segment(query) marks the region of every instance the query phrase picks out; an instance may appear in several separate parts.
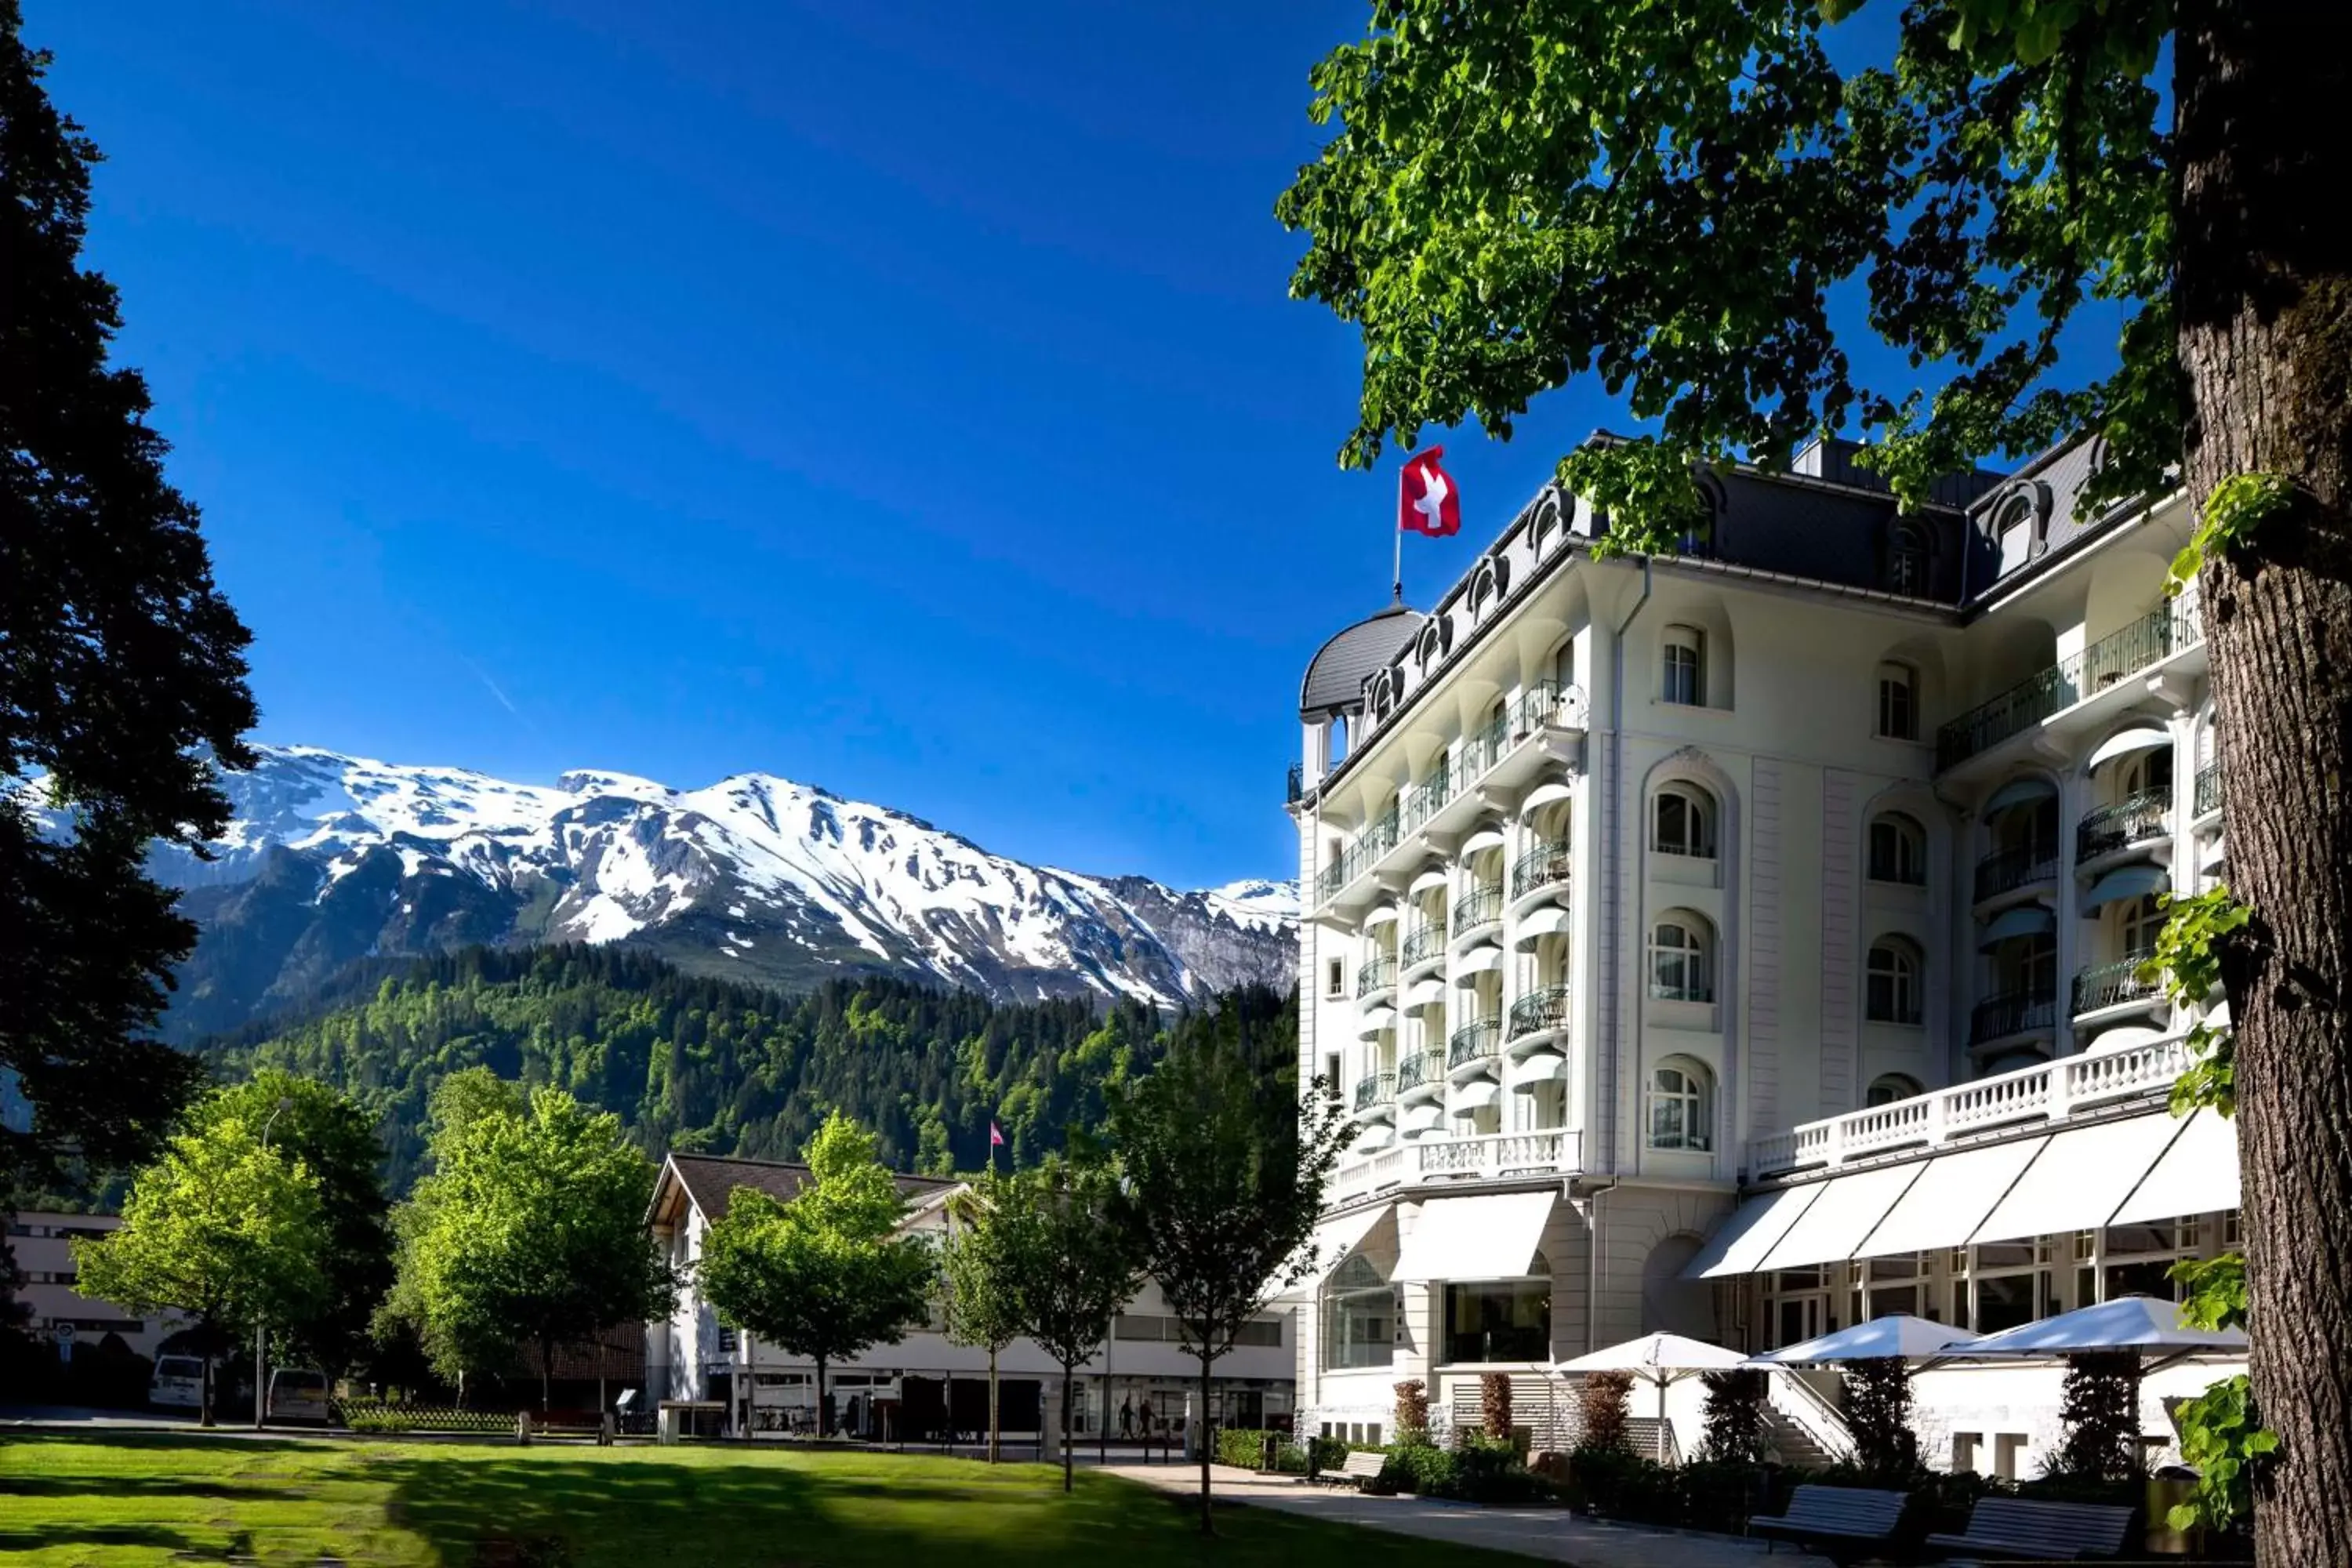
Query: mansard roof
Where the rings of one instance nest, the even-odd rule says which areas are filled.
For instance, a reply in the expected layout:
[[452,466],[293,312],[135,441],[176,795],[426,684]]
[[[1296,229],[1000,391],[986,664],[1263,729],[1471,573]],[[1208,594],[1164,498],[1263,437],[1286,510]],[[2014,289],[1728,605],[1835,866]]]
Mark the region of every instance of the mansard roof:
[[1344,629],[1327,641],[1310,662],[1301,689],[1300,709],[1303,719],[1314,719],[1337,710],[1353,709],[1360,705],[1362,683],[1369,676],[1396,657],[1410,642],[1426,617],[1399,601]]

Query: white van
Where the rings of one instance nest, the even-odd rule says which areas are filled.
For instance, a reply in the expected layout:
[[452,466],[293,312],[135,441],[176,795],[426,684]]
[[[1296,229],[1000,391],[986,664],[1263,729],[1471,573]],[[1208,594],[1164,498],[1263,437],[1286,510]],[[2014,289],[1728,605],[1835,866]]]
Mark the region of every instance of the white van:
[[329,1384],[323,1373],[309,1369],[280,1368],[270,1373],[268,1399],[268,1419],[274,1421],[314,1422],[324,1425],[329,1419]]
[[161,1408],[200,1409],[202,1401],[203,1362],[195,1356],[166,1354],[157,1358],[152,1377],[149,1398],[151,1405]]

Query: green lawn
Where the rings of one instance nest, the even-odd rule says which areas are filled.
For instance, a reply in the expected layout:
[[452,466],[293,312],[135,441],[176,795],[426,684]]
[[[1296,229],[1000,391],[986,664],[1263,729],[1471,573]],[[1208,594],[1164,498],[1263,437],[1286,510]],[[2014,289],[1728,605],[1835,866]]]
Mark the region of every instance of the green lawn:
[[[1055,1468],[877,1454],[751,1451],[732,1447],[615,1448],[399,1443],[255,1442],[190,1435],[0,1436],[0,1568],[79,1564],[126,1565],[249,1556],[272,1563],[598,1568],[1427,1568],[1431,1542],[1245,1508],[1220,1509],[1218,1540],[1199,1539],[1192,1502],[1081,1470],[1076,1495],[1065,1498]],[[1525,1561],[1443,1548],[1463,1568],[1496,1568]]]

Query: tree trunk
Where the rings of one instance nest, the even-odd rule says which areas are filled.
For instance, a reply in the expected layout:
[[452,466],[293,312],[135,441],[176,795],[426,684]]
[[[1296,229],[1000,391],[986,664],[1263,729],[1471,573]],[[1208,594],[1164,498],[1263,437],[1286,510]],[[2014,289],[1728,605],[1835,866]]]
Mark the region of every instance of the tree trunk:
[[550,1394],[552,1351],[552,1341],[547,1334],[541,1334],[539,1342],[541,1352],[541,1412],[543,1416],[550,1412]]
[[816,1384],[815,1387],[816,1404],[815,1419],[818,1439],[824,1439],[831,1435],[826,1396],[826,1358],[820,1354],[814,1360]]
[[988,1409],[989,1433],[987,1455],[988,1462],[992,1465],[1000,1460],[1000,1428],[998,1368],[998,1351],[992,1346],[989,1352],[988,1383]]
[[200,1426],[208,1428],[215,1426],[214,1394],[215,1391],[213,1358],[208,1353],[200,1360]]
[[1212,1450],[1208,1439],[1207,1420],[1212,1376],[1213,1359],[1207,1348],[1207,1336],[1203,1334],[1199,1354],[1201,1364],[1199,1402],[1193,1413],[1192,1435],[1198,1447],[1200,1458],[1200,1488],[1201,1528],[1204,1534],[1214,1534],[1212,1497]]
[[2352,6],[2300,0],[2182,0],[2175,45],[2179,220],[2176,300],[2189,409],[2184,468],[2189,494],[2200,509],[2221,480],[2252,471],[2284,475],[2299,487],[2294,511],[2266,521],[2225,559],[2209,558],[2200,581],[2221,739],[2231,887],[2254,918],[2223,959],[2233,1022],[2253,1389],[2263,1422],[2282,1438],[2275,1463],[2257,1479],[2257,1561],[2267,1568],[2352,1563],[2352,1036],[2346,991],[2352,971],[2352,232],[2341,206],[2352,181],[2352,145],[2340,118],[2352,95]]
[[1076,1364],[1066,1363],[1063,1368],[1064,1373],[1061,1391],[1060,1444],[1063,1461],[1066,1495],[1074,1489],[1074,1454],[1071,1431]]

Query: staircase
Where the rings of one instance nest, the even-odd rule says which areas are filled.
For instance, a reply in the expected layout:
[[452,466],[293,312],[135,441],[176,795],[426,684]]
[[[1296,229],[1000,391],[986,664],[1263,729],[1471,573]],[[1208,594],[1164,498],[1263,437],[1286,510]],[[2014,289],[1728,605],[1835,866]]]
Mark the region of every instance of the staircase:
[[1788,1415],[1768,1405],[1765,1411],[1769,1441],[1774,1455],[1782,1465],[1793,1469],[1819,1470],[1833,1463],[1833,1458],[1809,1433]]

